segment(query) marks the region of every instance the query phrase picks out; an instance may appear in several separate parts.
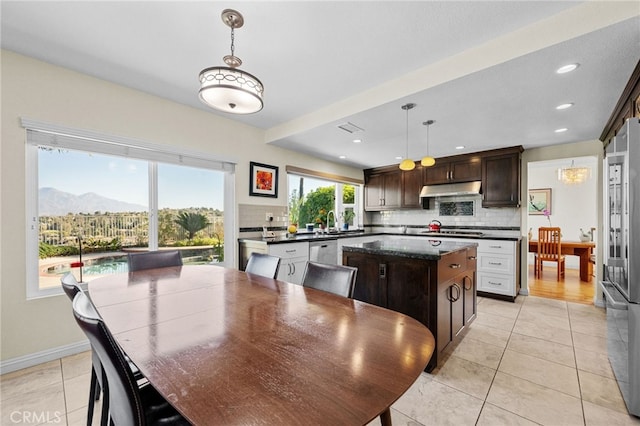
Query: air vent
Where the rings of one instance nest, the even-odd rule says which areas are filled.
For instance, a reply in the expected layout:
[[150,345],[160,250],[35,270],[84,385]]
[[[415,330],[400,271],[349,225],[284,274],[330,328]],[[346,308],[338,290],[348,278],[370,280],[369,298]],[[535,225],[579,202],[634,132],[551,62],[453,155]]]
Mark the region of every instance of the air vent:
[[355,133],[360,132],[365,130],[361,128],[353,124],[353,123],[348,122],[337,126],[341,129],[347,132],[351,133]]

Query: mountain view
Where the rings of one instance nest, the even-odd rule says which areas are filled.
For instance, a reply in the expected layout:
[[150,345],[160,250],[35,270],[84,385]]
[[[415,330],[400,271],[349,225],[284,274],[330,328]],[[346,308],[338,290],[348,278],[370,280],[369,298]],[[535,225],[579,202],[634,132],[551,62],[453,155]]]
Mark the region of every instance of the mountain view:
[[76,195],[49,187],[39,189],[39,216],[61,216],[70,213],[76,214],[81,213],[109,212],[113,213],[124,212],[140,212],[147,211],[147,207],[142,205],[129,203],[104,197],[92,192],[79,195]]

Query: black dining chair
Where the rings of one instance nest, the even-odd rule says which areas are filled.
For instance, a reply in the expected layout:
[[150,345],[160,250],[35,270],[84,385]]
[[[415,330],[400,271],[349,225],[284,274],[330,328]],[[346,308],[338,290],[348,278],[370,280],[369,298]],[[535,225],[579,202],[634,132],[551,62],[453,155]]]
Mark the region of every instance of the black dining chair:
[[[105,390],[105,395],[103,399],[101,419],[101,426],[107,425],[108,417],[108,399],[102,378],[102,368],[97,354],[92,349],[92,367],[90,383],[89,402],[87,412],[87,425],[90,426],[92,423],[95,401],[99,400],[101,391]],[[68,272],[61,279],[61,284],[65,293],[72,302],[76,295],[83,292],[73,274]]]
[[333,293],[345,297],[352,298],[355,286],[357,272],[357,268],[348,266],[326,264],[308,261],[303,275],[302,282],[303,286],[317,289]]
[[90,300],[83,292],[78,292],[74,298],[73,305],[73,313],[78,324],[89,339],[93,351],[97,354],[103,369],[103,379],[109,400],[109,419],[111,425],[133,425],[137,426],[154,425],[189,425],[190,423],[179,414],[148,382],[140,386],[129,368],[124,354]]
[[131,272],[142,270],[174,266],[182,266],[183,264],[182,258],[178,250],[164,251],[154,251],[135,253],[128,253],[128,270]]
[[252,253],[246,265],[245,272],[275,279],[278,273],[281,260],[280,257],[259,253]]

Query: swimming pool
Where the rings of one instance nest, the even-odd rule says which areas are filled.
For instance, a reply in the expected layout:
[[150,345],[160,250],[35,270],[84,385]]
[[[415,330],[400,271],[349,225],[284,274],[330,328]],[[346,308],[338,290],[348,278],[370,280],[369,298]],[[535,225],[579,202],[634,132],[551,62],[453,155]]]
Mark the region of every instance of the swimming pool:
[[[112,256],[106,255],[101,257],[89,259],[83,259],[82,275],[94,275],[106,275],[116,273],[128,272],[128,266],[127,255],[120,254]],[[198,250],[186,250],[182,252],[184,265],[189,265],[206,264],[211,262],[213,251],[210,249]],[[45,274],[52,275],[63,275],[69,272],[78,272],[78,268],[71,268],[72,260],[68,263],[62,263],[48,267],[44,270]],[[75,258],[73,262],[78,261]]]
[[[119,255],[117,256],[108,256],[92,259],[83,260],[84,265],[82,268],[83,275],[105,275],[115,273],[128,272],[127,255]],[[52,275],[62,275],[72,271],[77,271],[79,268],[71,268],[70,263],[65,263],[52,266],[47,268],[45,272]]]

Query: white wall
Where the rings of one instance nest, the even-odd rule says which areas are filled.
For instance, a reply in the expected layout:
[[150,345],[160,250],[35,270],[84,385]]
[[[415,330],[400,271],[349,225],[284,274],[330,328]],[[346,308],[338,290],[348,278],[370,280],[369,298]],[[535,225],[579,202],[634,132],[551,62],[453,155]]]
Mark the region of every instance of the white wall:
[[[25,199],[25,130],[19,125],[21,117],[73,128],[89,130],[197,151],[237,159],[235,203],[287,205],[285,165],[292,165],[363,180],[362,171],[279,148],[264,143],[264,131],[217,115],[189,107],[13,53],[2,49],[1,64],[1,113],[0,230],[1,340],[0,361],[5,361],[83,341],[84,337],[72,318],[68,299],[63,295],[26,301],[26,283],[25,232],[26,222]],[[249,196],[249,160],[280,166],[279,196],[276,200]]]
[[[598,217],[596,196],[598,183],[595,176],[598,169],[598,159],[594,156],[584,157],[568,158],[560,160],[530,162],[528,170],[529,189],[551,188],[551,214],[548,219],[542,215],[528,215],[528,222],[527,229],[532,229],[533,237],[536,240],[538,227],[553,226],[561,227],[563,240],[579,241],[580,228],[587,233],[592,227],[597,229]],[[559,167],[569,167],[573,161],[576,166],[587,167],[592,171],[591,176],[588,180],[580,184],[568,185],[559,181],[557,172]],[[579,259],[575,256],[566,256],[566,267],[579,269]],[[533,264],[533,254],[529,254],[529,263]],[[594,239],[597,245],[597,232]]]

